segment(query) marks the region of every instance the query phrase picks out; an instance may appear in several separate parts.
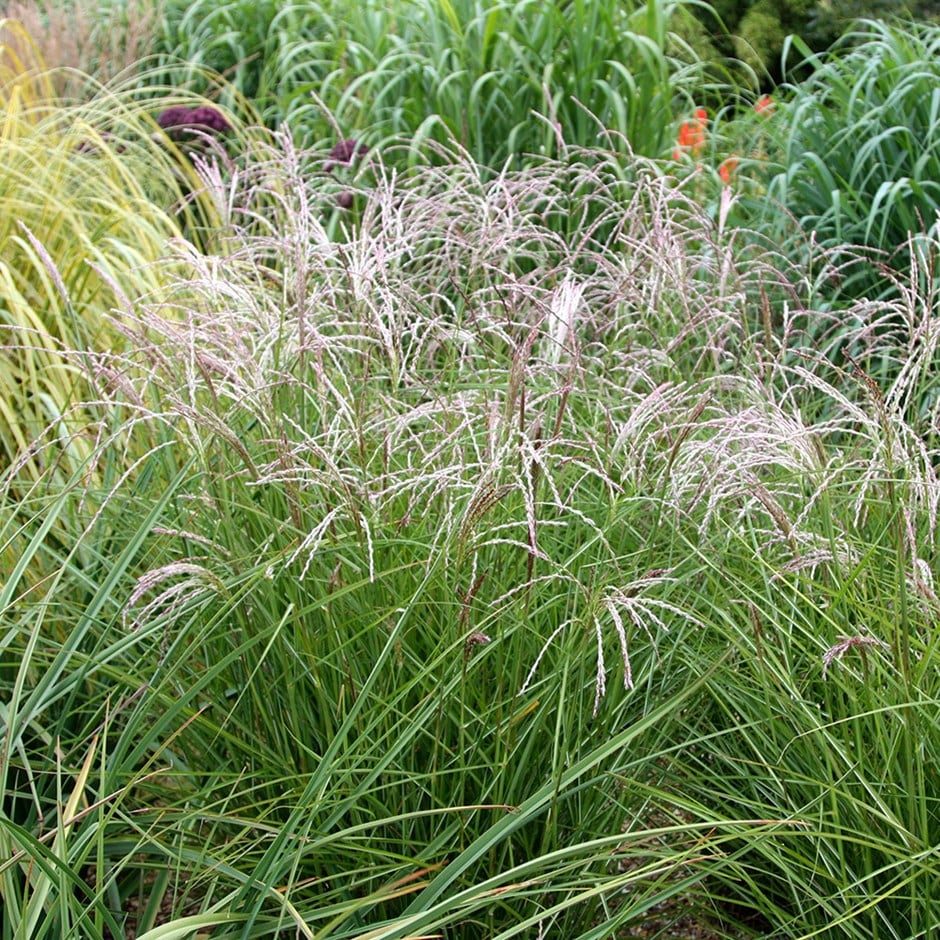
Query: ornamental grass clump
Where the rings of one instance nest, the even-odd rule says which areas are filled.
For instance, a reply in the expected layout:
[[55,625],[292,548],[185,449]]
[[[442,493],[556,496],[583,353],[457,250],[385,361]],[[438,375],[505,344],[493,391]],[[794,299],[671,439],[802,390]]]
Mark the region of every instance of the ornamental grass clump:
[[[160,897],[137,917],[145,935],[221,927],[243,936],[410,937],[453,932],[469,937],[630,935],[677,893],[729,932],[800,937],[833,925],[843,934],[922,936],[935,919],[937,781],[935,595],[937,452],[929,435],[930,346],[890,386],[866,368],[882,354],[878,330],[851,338],[871,355],[840,371],[798,342],[820,313],[801,302],[798,274],[771,247],[729,227],[733,193],[726,189],[714,218],[641,159],[573,146],[522,171],[489,171],[453,142],[408,174],[388,169],[385,148],[370,151],[356,217],[336,213],[323,148],[307,153],[284,131],[250,145],[236,175],[204,161],[195,165],[227,223],[212,255],[180,240],[160,264],[161,294],[121,297],[111,322],[122,337],[87,404],[96,475],[43,479],[22,501],[10,476],[3,483],[2,543],[15,561],[0,596],[5,621],[5,791],[0,902],[48,932],[127,927],[132,894]],[[52,516],[70,524],[71,540],[50,539]],[[66,793],[88,811],[75,829]],[[27,577],[33,563],[49,573],[39,585]],[[931,305],[914,276],[910,295]]]
[[[43,846],[22,841],[53,811],[50,787],[19,794],[48,765],[47,736],[60,735],[71,781],[84,739],[106,718],[108,758],[87,799],[102,804],[93,838],[59,854],[64,872],[90,864],[100,891],[84,900],[97,924],[122,917],[120,899],[150,877],[174,893],[173,914],[263,935],[290,928],[303,934],[409,936],[448,928],[485,938],[538,929],[588,937],[600,917],[615,931],[671,892],[670,873],[696,881],[717,842],[752,826],[746,821],[711,836],[678,822],[656,830],[620,798],[615,770],[643,775],[657,735],[698,686],[667,645],[703,625],[678,595],[667,540],[652,532],[630,475],[653,474],[657,459],[644,435],[632,456],[611,457],[610,443],[656,387],[689,383],[700,358],[730,371],[740,354],[749,275],[710,276],[731,259],[697,222],[698,210],[649,170],[625,184],[614,154],[584,152],[526,173],[491,174],[454,149],[404,179],[386,171],[377,153],[359,224],[335,241],[323,227],[333,183],[282,133],[270,147],[259,143],[227,182],[202,163],[205,180],[232,209],[222,255],[206,256],[183,243],[158,267],[168,288],[155,298],[123,297],[112,321],[125,343],[101,361],[111,379],[96,387],[93,458],[108,485],[83,481],[7,507],[6,543],[51,569],[52,579],[34,596],[63,594],[54,652],[43,639],[24,568],[5,591],[5,610],[21,611],[9,643],[25,655],[5,679],[20,691],[13,712],[32,715],[38,738],[9,725],[18,827],[4,836],[25,858],[45,858]],[[40,515],[83,498],[90,506],[64,559],[47,542]],[[50,881],[32,907],[37,921],[62,929],[75,910],[62,883]],[[37,691],[45,656],[58,663],[49,681],[90,697],[86,708],[64,710]],[[17,868],[0,880],[4,902],[40,889]],[[554,218],[574,212],[591,224],[570,242],[557,231]],[[666,434],[667,415],[659,413],[654,433]]]

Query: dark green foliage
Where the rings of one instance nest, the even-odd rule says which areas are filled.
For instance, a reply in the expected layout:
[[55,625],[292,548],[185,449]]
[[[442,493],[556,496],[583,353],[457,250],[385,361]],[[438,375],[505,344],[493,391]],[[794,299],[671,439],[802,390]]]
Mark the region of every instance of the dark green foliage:
[[758,72],[771,68],[778,57],[789,31],[787,27],[787,18],[781,18],[779,4],[763,0],[754,5],[739,22],[734,40],[734,47],[737,56]]
[[788,36],[799,36],[813,51],[820,52],[835,42],[859,20],[876,18],[928,20],[940,17],[940,5],[934,0],[823,0],[716,0],[711,6],[718,21],[728,33],[717,28],[706,7],[696,13],[711,32],[715,51],[725,55],[733,55],[744,62],[759,75],[766,86],[782,77],[784,66],[782,59]]
[[[940,26],[894,27],[871,21],[846,37],[846,42],[824,57],[814,57],[804,44],[796,44],[812,73],[806,81],[789,87],[790,100],[772,124],[780,136],[783,158],[769,182],[768,194],[796,218],[805,233],[814,233],[815,243],[823,247],[859,246],[879,252],[880,260],[901,272],[910,267],[909,236],[919,238],[936,233],[940,190]],[[842,272],[841,296],[881,295],[888,285],[873,266],[863,265]]]
[[[282,4],[269,0],[258,2],[201,3],[184,0],[170,0],[164,8],[155,52],[170,64],[177,58],[187,62],[192,80],[199,81],[200,72],[209,71],[223,75],[233,88],[263,108],[266,100],[276,93],[276,78],[271,73],[271,65],[285,36],[285,26],[281,12]],[[304,24],[304,32],[308,35],[315,32],[315,18]]]
[[823,48],[849,30],[854,22],[865,19],[906,20],[932,21],[940,18],[940,4],[935,0],[830,0],[826,3],[812,2],[805,29],[800,33],[815,49]]

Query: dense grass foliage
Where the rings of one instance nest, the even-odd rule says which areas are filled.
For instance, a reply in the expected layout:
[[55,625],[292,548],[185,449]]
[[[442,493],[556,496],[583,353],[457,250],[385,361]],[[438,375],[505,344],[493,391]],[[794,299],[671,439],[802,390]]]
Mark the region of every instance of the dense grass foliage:
[[[104,316],[115,304],[118,293],[148,294],[159,284],[148,267],[182,231],[171,211],[180,198],[186,165],[150,136],[156,127],[148,111],[128,93],[102,91],[89,105],[64,106],[54,97],[55,75],[46,71],[25,36],[9,23],[4,32],[20,38],[19,46],[0,46],[3,159],[0,169],[0,191],[5,207],[0,224],[0,323],[4,352],[0,380],[0,466],[25,459],[34,477],[51,464],[75,468],[90,453],[82,431],[86,418],[72,414],[75,404],[86,397],[92,361],[64,363],[62,350],[94,350],[109,344]],[[29,453],[29,445],[46,427],[58,427],[56,454],[49,456]],[[33,62],[22,54],[31,50]]]
[[[899,27],[868,21],[824,57],[811,56],[812,75],[788,90],[791,99],[785,116],[780,114],[774,126],[782,133],[783,157],[769,185],[768,194],[798,219],[805,232],[814,231],[816,243],[826,247],[864,246],[873,250],[874,258],[843,268],[841,293],[850,297],[877,296],[885,285],[878,262],[906,271],[919,242],[929,244],[936,231],[940,192],[940,140],[937,117],[940,102],[940,69],[937,65],[940,25]],[[805,46],[793,45],[809,55]]]
[[521,155],[555,153],[559,137],[573,143],[590,142],[610,130],[636,153],[659,156],[672,146],[671,126],[677,112],[714,93],[719,70],[704,65],[670,27],[680,3],[644,2],[612,4],[603,0],[582,0],[570,4],[420,0],[402,3],[295,0],[289,4],[226,2],[170,3],[166,10],[160,47],[170,63],[182,60],[223,73],[239,90],[254,100],[271,126],[287,121],[298,140],[311,142],[337,136],[365,136],[373,145],[393,136],[411,138],[418,153],[424,140],[458,140],[477,161],[494,166]]
[[[126,72],[137,71],[141,60],[151,53],[159,12],[158,5],[148,0],[101,0],[93,5],[66,0],[7,0],[1,13],[8,24],[18,24],[11,30],[0,30],[0,42],[24,61],[37,59],[43,69],[49,69],[46,79],[52,86],[58,98],[72,102],[93,93],[96,86],[111,82]],[[33,52],[24,59],[23,52],[27,50]]]
[[[701,114],[690,71],[666,53],[669,6],[650,2],[617,24],[605,4],[455,6],[330,7],[344,28],[312,41],[297,6],[258,6],[254,32],[240,27],[241,4],[222,4],[203,36],[201,68],[233,69],[234,87],[194,70],[213,103],[238,102],[226,139],[185,134],[158,112],[208,101],[158,84],[159,70],[135,86],[83,84],[92,100],[65,102],[24,33],[1,60],[5,203],[0,528],[0,939],[86,937],[470,938],[630,936],[692,909],[722,937],[921,938],[935,929],[940,868],[940,658],[936,580],[940,500],[934,231],[921,232],[914,253],[882,267],[858,248],[800,230],[833,217],[772,207],[820,101],[846,121],[878,76],[859,67],[832,100],[815,79],[770,98]],[[571,28],[614,24],[640,50],[612,96]],[[521,101],[543,83],[557,97],[523,127],[519,110],[487,114],[486,101]],[[243,91],[299,132],[245,129]],[[341,64],[326,76],[301,78],[315,47]],[[797,191],[825,204],[825,181],[804,172]],[[881,39],[913,47],[929,33],[884,30]],[[368,47],[377,51],[356,82],[343,69]],[[502,161],[531,135],[532,155],[515,166]],[[886,101],[871,94],[870,123],[889,121]],[[289,47],[298,72],[265,71]],[[882,299],[851,299],[866,277]]]
[[[650,211],[672,230],[668,187],[649,179],[632,194],[628,226],[610,169],[546,166],[542,175],[481,181],[477,166],[456,162],[397,187],[381,176],[360,229],[344,244],[327,241],[318,221],[325,194],[295,173],[303,162],[285,138],[260,154],[227,202],[237,207],[224,260],[186,253],[167,262],[174,293],[164,304],[128,304],[119,321],[132,349],[107,359],[122,382],[98,391],[103,444],[95,459],[113,468],[109,491],[76,483],[76,496],[99,508],[58,568],[42,522],[69,504],[69,488],[13,507],[7,535],[25,559],[52,553],[53,595],[77,593],[72,605],[58,605],[54,648],[31,649],[39,607],[26,605],[9,640],[14,711],[6,747],[23,779],[40,779],[49,742],[76,754],[103,721],[109,743],[98,783],[78,777],[96,801],[118,794],[68,858],[69,871],[92,866],[100,895],[87,893],[95,924],[108,922],[109,901],[130,890],[129,851],[192,882],[197,909],[236,919],[250,936],[292,923],[346,937],[387,921],[383,937],[459,922],[465,935],[494,936],[541,921],[570,936],[587,935],[606,904],[610,925],[636,919],[663,891],[663,875],[701,853],[701,832],[667,824],[667,843],[647,845],[649,823],[624,834],[631,812],[612,769],[645,774],[631,746],[648,752],[698,677],[655,663],[649,641],[669,624],[676,635],[698,625],[668,598],[673,586],[621,482],[628,470],[606,466],[604,440],[629,418],[624,394],[642,401],[654,390],[615,334],[673,306],[695,274],[678,270],[647,297],[623,296],[618,284],[655,264],[654,246],[642,247]],[[617,222],[609,238],[624,260],[606,259],[593,243],[570,247],[537,219],[554,210],[571,177],[586,173],[602,194],[584,197]],[[8,910],[63,931],[76,909],[45,901],[66,889],[51,873],[36,883],[10,869],[2,886]],[[31,795],[10,794],[17,831],[35,832],[56,792],[37,784]],[[691,336],[662,352],[662,377],[691,370],[698,352]],[[605,657],[618,659],[621,689],[604,696]],[[685,204],[668,239],[688,239]],[[66,696],[74,682],[90,697],[79,711]],[[8,611],[23,602],[14,577],[7,590]],[[621,872],[615,862],[626,852],[642,865]],[[132,441],[107,439],[112,426],[124,427]],[[45,697],[50,675],[61,701]],[[628,321],[609,318],[623,304]]]
[[[796,358],[748,312],[779,281],[778,264],[736,258],[737,233],[715,226],[665,179],[640,171],[626,184],[616,156],[593,150],[519,174],[489,175],[463,156],[397,181],[376,164],[360,222],[341,242],[327,237],[328,177],[302,175],[308,162],[286,136],[252,154],[237,178],[206,177],[231,212],[228,240],[215,258],[187,249],[167,259],[165,301],[127,300],[116,323],[130,348],[103,359],[121,380],[97,389],[94,461],[108,471],[6,502],[6,544],[21,561],[7,585],[7,848],[42,865],[38,876],[11,864],[0,882],[8,911],[47,930],[111,922],[154,870],[183,915],[254,937],[286,928],[332,936],[407,936],[449,925],[465,936],[512,936],[536,928],[589,938],[641,921],[653,902],[707,878],[747,887],[738,897],[791,936],[812,929],[818,909],[803,905],[808,881],[826,891],[808,860],[830,852],[831,885],[872,892],[844,914],[853,936],[890,917],[930,922],[935,840],[936,646],[929,634],[936,487],[932,459],[901,407],[921,379],[917,369],[879,396],[865,379]],[[866,737],[865,721],[897,721],[840,776],[813,735]],[[856,843],[865,797],[884,819],[877,841]],[[550,223],[556,211],[595,221],[568,241]],[[805,424],[799,403],[809,394],[830,401],[829,419]],[[785,801],[765,791],[781,749],[786,758]],[[70,547],[48,537],[48,519],[73,518]],[[68,821],[81,803],[93,812],[74,839]],[[60,819],[56,845],[41,841],[50,817]],[[33,588],[25,573],[35,563],[51,576]],[[820,816],[817,807],[842,802],[859,809]],[[95,510],[85,521],[68,509],[76,500]]]

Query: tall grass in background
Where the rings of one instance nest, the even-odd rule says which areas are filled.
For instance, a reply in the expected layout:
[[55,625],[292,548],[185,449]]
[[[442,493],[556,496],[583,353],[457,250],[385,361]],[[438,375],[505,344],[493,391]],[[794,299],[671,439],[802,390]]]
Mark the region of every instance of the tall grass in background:
[[[410,937],[419,935],[609,937],[644,924],[655,905],[677,895],[740,936],[922,936],[936,920],[938,700],[932,571],[936,565],[936,445],[919,410],[937,338],[928,331],[890,385],[806,354],[798,338],[820,315],[804,307],[786,259],[729,227],[730,188],[714,218],[649,165],[606,151],[573,149],[521,171],[490,172],[454,145],[411,173],[392,173],[373,152],[370,185],[357,190],[357,221],[334,239],[333,182],[286,135],[254,146],[233,175],[206,164],[203,184],[228,215],[213,256],[184,244],[160,265],[161,295],[119,298],[113,324],[126,343],[109,356],[87,412],[98,473],[42,478],[26,497],[10,471],[3,480],[2,542],[16,563],[2,591],[4,715],[0,890],[10,924],[59,933],[121,928],[135,907],[144,936],[214,927],[224,936]],[[787,296],[776,331],[761,298]],[[933,303],[916,279],[908,296],[918,311]],[[56,518],[72,526],[69,541],[49,537]],[[34,564],[49,574],[40,585],[27,577]]]
[[110,82],[122,73],[133,69],[152,52],[159,5],[151,0],[103,0],[93,5],[75,3],[70,0],[12,0],[4,4],[3,17],[18,24],[26,33],[7,32],[3,38],[5,45],[16,48],[17,40],[27,36],[22,52],[31,46],[36,50],[58,97],[70,100],[94,93],[94,86]]
[[682,3],[654,1],[616,4],[595,0],[566,4],[417,0],[396,4],[296,1],[288,4],[228,2],[169,4],[164,12],[158,49],[168,62],[182,60],[223,73],[242,93],[254,99],[270,126],[286,122],[300,141],[314,142],[339,136],[365,136],[372,145],[393,136],[411,138],[419,154],[422,141],[458,140],[476,160],[493,167],[528,154],[554,154],[559,139],[587,145],[608,128],[638,154],[659,155],[672,148],[673,120],[707,98],[726,94],[726,77],[716,66],[703,63],[670,26]]
[[[937,214],[940,203],[940,140],[937,117],[940,106],[940,70],[936,64],[940,30],[936,24],[892,24],[862,22],[825,55],[813,55],[797,38],[792,41],[788,61],[794,69],[812,68],[809,77],[787,88],[788,106],[774,121],[783,150],[782,162],[772,168],[767,195],[797,219],[805,233],[813,232],[814,243],[827,248],[846,247],[827,292],[832,299],[876,298],[889,284],[880,271],[886,266],[905,273],[920,253],[919,244],[931,245],[937,230]],[[765,221],[773,225],[773,209]],[[857,259],[859,247],[867,250]]]

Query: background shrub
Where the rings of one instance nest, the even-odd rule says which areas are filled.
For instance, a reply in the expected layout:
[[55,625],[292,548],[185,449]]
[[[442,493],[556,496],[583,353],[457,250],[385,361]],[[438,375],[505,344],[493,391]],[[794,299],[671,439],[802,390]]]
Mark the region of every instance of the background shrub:
[[707,44],[697,47],[703,56],[715,55],[732,56],[744,63],[752,70],[766,91],[781,79],[794,62],[784,62],[788,36],[800,37],[812,51],[821,52],[834,43],[858,21],[863,19],[908,20],[934,20],[940,12],[934,0],[909,0],[900,4],[889,0],[764,0],[715,0],[711,7],[698,5],[689,7],[705,28],[708,39]]

